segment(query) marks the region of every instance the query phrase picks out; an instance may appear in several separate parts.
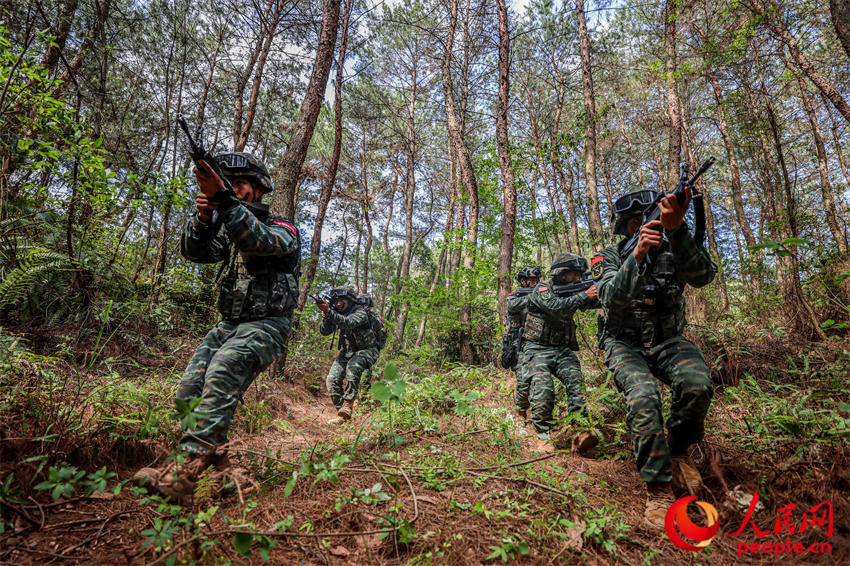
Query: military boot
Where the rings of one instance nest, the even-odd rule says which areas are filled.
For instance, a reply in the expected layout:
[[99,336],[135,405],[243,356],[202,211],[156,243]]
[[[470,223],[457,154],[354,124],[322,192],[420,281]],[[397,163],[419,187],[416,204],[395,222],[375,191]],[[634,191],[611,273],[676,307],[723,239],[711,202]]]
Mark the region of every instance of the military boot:
[[350,420],[353,412],[354,402],[353,400],[345,400],[342,406],[338,410],[337,417],[328,421],[328,425],[339,425],[344,423]]
[[687,491],[690,495],[696,495],[698,491],[702,486],[702,478],[700,473],[687,453],[676,454],[671,457],[673,481],[672,482],[674,491],[681,492]]
[[658,529],[664,529],[666,513],[675,500],[669,483],[661,482],[652,482],[646,484],[647,490],[647,496],[645,512],[645,520],[647,524]]
[[206,458],[200,454],[188,457],[182,466],[174,460],[158,468],[143,468],[136,473],[133,478],[134,483],[153,490],[165,497],[169,497],[184,506],[192,506],[193,497],[196,481],[201,472],[208,467]]

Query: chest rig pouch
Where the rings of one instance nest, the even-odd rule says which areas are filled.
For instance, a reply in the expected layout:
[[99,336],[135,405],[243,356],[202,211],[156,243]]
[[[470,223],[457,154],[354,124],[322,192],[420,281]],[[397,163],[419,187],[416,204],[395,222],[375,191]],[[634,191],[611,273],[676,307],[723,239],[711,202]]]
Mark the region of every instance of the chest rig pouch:
[[684,285],[677,277],[673,255],[666,244],[656,257],[651,270],[645,277],[645,283],[639,298],[632,301],[627,312],[618,321],[608,320],[607,325],[609,331],[617,338],[637,347],[649,348],[681,333],[685,323]]
[[[231,242],[231,252],[227,273],[222,281],[219,295],[218,306],[223,319],[232,322],[241,322],[273,316],[290,316],[297,302],[300,271],[300,235],[296,234],[298,241],[296,251],[285,256],[253,256],[242,253]],[[256,203],[243,203],[262,223],[273,226],[275,222],[285,222],[284,219],[269,214],[267,205]]]
[[364,324],[355,328],[341,331],[341,348],[346,351],[351,352],[369,348],[374,348],[378,347],[378,339],[376,331],[373,328],[370,318],[367,312],[367,318]]
[[553,321],[546,318],[540,313],[529,310],[525,320],[525,325],[523,331],[523,339],[545,346],[569,346],[570,350],[578,351],[579,348],[576,335],[576,328],[572,319],[565,321]]

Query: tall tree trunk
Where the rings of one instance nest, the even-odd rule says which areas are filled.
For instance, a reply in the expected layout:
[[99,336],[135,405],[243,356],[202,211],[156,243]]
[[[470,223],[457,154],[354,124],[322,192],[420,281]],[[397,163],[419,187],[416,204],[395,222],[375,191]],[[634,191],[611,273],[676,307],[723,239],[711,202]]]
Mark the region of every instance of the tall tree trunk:
[[795,73],[799,86],[804,110],[808,118],[816,150],[820,180],[820,186],[827,223],[836,245],[840,253],[847,254],[848,246],[846,236],[840,222],[836,207],[835,200],[829,174],[827,156],[821,130],[815,112],[809,91],[801,75],[797,74],[795,69]]
[[576,0],[576,12],[580,47],[585,116],[585,191],[587,199],[589,232],[591,247],[594,252],[602,249],[604,240],[604,232],[599,207],[599,199],[597,187],[596,164],[596,126],[595,97],[592,77],[590,47],[586,22],[584,0]]
[[[368,282],[370,254],[373,242],[372,229],[370,214],[371,202],[369,193],[366,163],[366,152],[367,148],[366,141],[366,131],[364,127],[362,134],[362,176],[361,180],[363,192],[363,217],[365,226],[366,238],[363,255],[362,284],[363,293],[368,293]],[[346,0],[349,5],[352,0]]]
[[[411,50],[412,62],[409,97],[407,102],[406,165],[404,189],[405,229],[405,239],[401,262],[400,276],[402,291],[406,294],[409,290],[409,277],[413,243],[413,208],[416,185],[415,173],[417,144],[415,123],[416,115],[416,103],[418,92],[418,59],[415,50]],[[394,336],[394,345],[397,351],[403,348],[403,341],[410,304],[406,296],[399,307]]]
[[850,59],[850,3],[845,0],[830,0],[830,9],[831,19],[837,36],[846,54]]
[[248,58],[242,71],[237,78],[234,90],[234,101],[233,138],[234,148],[238,145],[243,125],[244,99],[244,93],[264,45],[265,39],[268,34],[269,30],[267,25],[273,4],[275,0],[267,0],[262,15],[258,14],[261,25],[253,48]]
[[327,175],[324,180],[320,191],[310,248],[310,255],[304,267],[304,274],[301,281],[298,309],[303,309],[317,270],[317,265],[321,249],[321,241],[323,226],[336,178],[341,152],[341,144],[343,127],[342,122],[342,87],[347,45],[347,34],[350,17],[352,0],[346,0],[344,11],[337,66],[334,84],[334,142],[331,161]]
[[744,209],[742,188],[739,167],[727,121],[721,89],[715,74],[709,70],[708,77],[711,83],[714,95],[718,120],[718,125],[726,150],[732,181],[731,190],[731,197],[734,213],[734,217],[743,234],[748,246],[754,246],[756,242]]
[[294,218],[295,214],[298,183],[301,178],[301,170],[324,98],[324,92],[333,59],[333,53],[337,35],[340,7],[340,0],[323,0],[323,13],[320,37],[311,77],[287,147],[278,169],[278,177],[272,205],[273,212],[288,218]]
[[48,45],[41,62],[42,67],[44,67],[48,74],[52,74],[58,63],[62,52],[64,49],[76,11],[78,7],[78,0],[63,0],[58,7],[58,12],[56,21],[51,27],[50,32],[54,37],[54,41]]
[[666,0],[665,9],[664,45],[665,51],[664,69],[666,85],[665,89],[666,93],[669,128],[666,191],[672,191],[678,182],[681,151],[681,113],[676,76],[677,68],[676,38],[677,8],[678,0]]
[[474,281],[472,272],[476,258],[478,219],[478,188],[469,151],[465,144],[458,119],[452,83],[451,68],[452,51],[457,20],[458,0],[452,0],[448,32],[441,66],[441,70],[447,119],[447,127],[455,152],[460,177],[467,191],[469,204],[469,213],[467,243],[467,249],[463,259],[466,280],[465,295],[462,301],[460,317],[460,334],[459,341],[461,359],[465,363],[472,363],[474,356],[471,344],[471,305]]
[[753,11],[761,17],[768,28],[772,31],[775,36],[787,46],[793,58],[802,71],[811,81],[833,104],[838,111],[850,122],[850,106],[833,85],[829,82],[803,53],[796,39],[790,32],[781,17],[780,8],[771,0],[765,0],[764,4],[759,0],[747,0]]
[[503,187],[503,201],[504,213],[499,253],[497,298],[500,323],[504,326],[507,316],[505,300],[510,290],[512,255],[517,209],[517,193],[511,159],[508,132],[507,116],[509,101],[510,46],[507,9],[504,0],[497,0],[497,5],[499,36],[499,53],[498,57],[499,79],[499,88],[496,118],[496,137]]
[[385,311],[386,303],[386,299],[389,292],[389,286],[392,269],[389,267],[392,262],[388,240],[389,229],[393,214],[394,206],[394,199],[398,189],[398,169],[394,169],[394,176],[390,191],[388,209],[383,231],[382,243],[386,266],[386,272],[382,287],[379,308],[382,317],[389,318]]
[[642,168],[638,160],[630,137],[625,126],[625,121],[620,110],[619,106],[615,106],[619,119],[619,123],[621,132],[627,144],[633,169],[638,180],[641,190],[646,190],[643,177]]
[[[798,329],[807,333],[812,331],[823,341],[827,340],[826,334],[820,327],[818,319],[805,295],[801,285],[799,264],[796,244],[790,247],[790,265],[785,267],[790,285],[786,291],[788,299],[787,303],[792,309],[790,314],[793,322]],[[758,52],[756,47],[756,60],[767,117],[781,171],[786,201],[786,214],[791,237],[799,238],[796,213],[796,206],[793,190],[784,155],[779,128],[772,100],[769,95],[763,78],[758,60]]]

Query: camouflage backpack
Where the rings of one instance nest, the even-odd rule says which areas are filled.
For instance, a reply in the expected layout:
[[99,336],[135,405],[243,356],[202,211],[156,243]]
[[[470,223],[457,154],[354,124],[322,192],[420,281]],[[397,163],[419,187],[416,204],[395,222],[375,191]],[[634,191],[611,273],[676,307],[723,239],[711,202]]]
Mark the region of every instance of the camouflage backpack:
[[376,337],[376,347],[381,351],[385,346],[387,341],[388,335],[386,328],[386,321],[381,317],[368,308],[366,309],[369,316],[371,327]]

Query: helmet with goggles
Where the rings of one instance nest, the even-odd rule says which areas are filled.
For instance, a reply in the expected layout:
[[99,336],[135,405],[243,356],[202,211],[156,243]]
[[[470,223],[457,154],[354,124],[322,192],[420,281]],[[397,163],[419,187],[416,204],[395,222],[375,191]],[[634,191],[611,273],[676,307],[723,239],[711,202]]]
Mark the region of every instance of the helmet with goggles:
[[216,162],[221,169],[224,175],[229,178],[245,178],[252,182],[256,188],[260,188],[264,193],[268,193],[272,192],[273,188],[272,180],[268,171],[264,164],[257,158],[250,153],[240,152],[232,152],[230,153],[222,153],[215,156]]
[[613,233],[628,236],[626,226],[628,220],[636,216],[640,216],[646,208],[653,204],[661,194],[655,190],[647,190],[634,191],[626,194],[616,200],[613,206],[612,215],[612,221],[614,226]]

